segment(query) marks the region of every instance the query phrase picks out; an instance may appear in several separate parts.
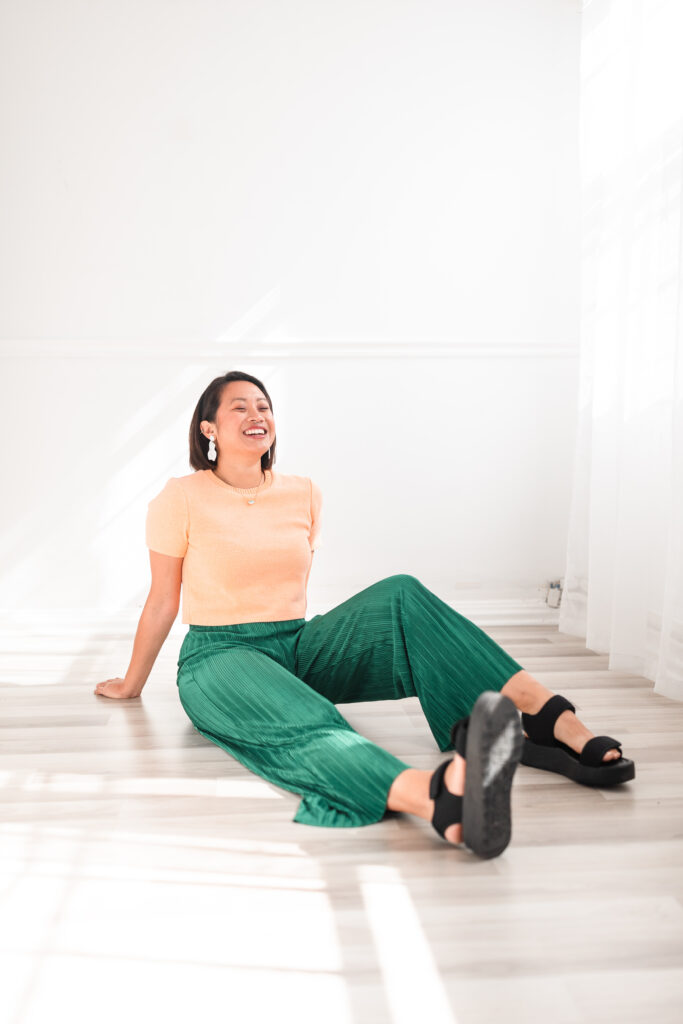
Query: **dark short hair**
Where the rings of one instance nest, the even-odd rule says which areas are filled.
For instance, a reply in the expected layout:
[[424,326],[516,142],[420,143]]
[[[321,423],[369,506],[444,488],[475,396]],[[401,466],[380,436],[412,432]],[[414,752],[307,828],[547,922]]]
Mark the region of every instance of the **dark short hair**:
[[[204,419],[214,423],[225,386],[233,381],[248,381],[254,384],[261,390],[269,405],[272,414],[273,408],[270,397],[263,383],[257,378],[247,373],[239,371],[232,371],[216,378],[208,385],[202,394],[193,413],[189,433],[189,464],[195,470],[213,469],[214,464],[208,457],[209,440],[203,434],[199,426]],[[268,452],[264,453],[261,458],[261,470],[270,469],[275,461],[276,442],[274,438]]]

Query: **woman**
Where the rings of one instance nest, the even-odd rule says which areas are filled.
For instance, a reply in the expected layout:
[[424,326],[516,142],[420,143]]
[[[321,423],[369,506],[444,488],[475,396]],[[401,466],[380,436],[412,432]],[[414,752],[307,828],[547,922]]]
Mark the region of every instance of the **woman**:
[[[500,855],[510,840],[510,786],[523,749],[522,763],[557,772],[588,785],[613,785],[634,777],[634,764],[621,756],[619,740],[594,735],[575,718],[573,705],[541,685],[484,632],[437,597],[413,576],[400,574],[381,580],[324,614],[305,620],[306,590],[314,552],[320,545],[321,491],[309,478],[274,473],[276,434],[271,400],[261,380],[238,370],[212,380],[200,398],[189,429],[191,475],[170,479],[148,506],[146,537],[153,577],[126,676],[98,683],[94,693],[113,698],[139,697],[160,648],[177,616],[182,581],[183,621],[189,625],[179,653],[177,680],[180,702],[197,730],[255,773],[302,797],[293,821],[328,827],[356,826],[380,821],[387,809],[425,817],[448,843],[465,845],[482,858]],[[335,703],[403,698],[417,695],[439,749],[457,752],[434,771],[415,769],[357,733],[337,710]]]

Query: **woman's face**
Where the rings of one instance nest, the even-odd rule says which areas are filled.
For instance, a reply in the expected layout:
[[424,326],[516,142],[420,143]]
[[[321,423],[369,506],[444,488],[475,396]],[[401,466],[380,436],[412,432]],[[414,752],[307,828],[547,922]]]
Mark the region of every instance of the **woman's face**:
[[[214,433],[216,447],[220,455],[242,459],[251,450],[255,459],[259,459],[269,449],[275,438],[275,424],[267,399],[256,385],[248,381],[233,381],[224,387],[220,404],[217,410],[215,424],[202,420],[201,428],[207,437]],[[265,433],[247,434],[247,430],[263,429]]]

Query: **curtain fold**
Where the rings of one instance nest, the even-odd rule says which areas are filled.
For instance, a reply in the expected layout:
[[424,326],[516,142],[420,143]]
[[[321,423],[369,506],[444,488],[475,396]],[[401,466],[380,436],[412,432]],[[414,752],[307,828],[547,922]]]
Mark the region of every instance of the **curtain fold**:
[[578,425],[565,578],[559,621],[560,631],[584,637],[589,648],[609,655],[609,668],[641,675],[655,683],[654,692],[683,701],[683,58],[683,4],[678,0],[593,0],[583,5],[581,37],[580,136],[582,227],[581,321]]

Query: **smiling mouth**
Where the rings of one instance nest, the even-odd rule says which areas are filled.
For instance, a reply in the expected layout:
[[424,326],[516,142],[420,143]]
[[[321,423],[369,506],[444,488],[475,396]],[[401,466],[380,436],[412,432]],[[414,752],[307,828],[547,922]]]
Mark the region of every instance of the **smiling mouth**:
[[261,432],[249,433],[243,432],[243,436],[261,438],[266,436],[267,432],[265,430]]

